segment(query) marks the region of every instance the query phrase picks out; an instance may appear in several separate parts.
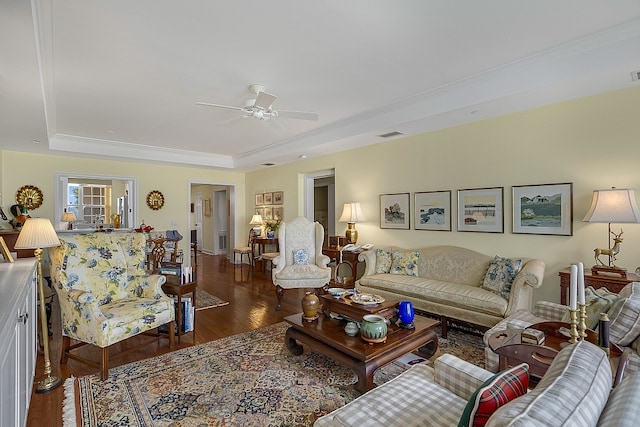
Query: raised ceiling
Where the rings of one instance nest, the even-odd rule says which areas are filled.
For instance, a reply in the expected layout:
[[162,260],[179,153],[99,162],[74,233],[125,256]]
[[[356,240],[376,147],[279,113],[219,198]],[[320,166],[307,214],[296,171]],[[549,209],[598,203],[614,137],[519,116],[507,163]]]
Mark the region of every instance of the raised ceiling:
[[[0,149],[119,159],[129,158],[242,171],[260,169],[264,163],[280,164],[384,141],[379,135],[394,131],[411,135],[556,102],[637,85],[630,74],[640,69],[640,2],[636,0],[576,0],[519,2],[511,0],[464,1],[400,0],[306,0],[236,1],[106,0],[89,2],[78,0],[3,0],[0,4]],[[237,111],[198,106],[196,101],[242,106],[251,83],[259,83],[276,96],[275,109],[318,112],[319,121],[278,118],[281,128],[250,118],[219,125],[237,115]]]

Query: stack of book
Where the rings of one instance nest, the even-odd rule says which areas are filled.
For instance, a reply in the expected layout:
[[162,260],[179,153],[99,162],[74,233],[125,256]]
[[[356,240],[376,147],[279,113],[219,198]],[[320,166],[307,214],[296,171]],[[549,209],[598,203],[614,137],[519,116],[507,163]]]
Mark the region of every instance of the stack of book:
[[541,345],[545,342],[545,334],[541,331],[536,329],[528,328],[522,331],[521,336],[521,342],[530,344]]
[[182,263],[177,262],[173,262],[163,261],[158,269],[158,274],[169,275],[174,275],[180,277],[182,274]]
[[[181,322],[182,327],[181,328],[180,333],[190,332],[194,330],[194,316],[195,308],[192,303],[191,297],[182,297],[181,300]],[[174,302],[175,308],[176,318],[174,322],[174,328],[176,335],[178,332],[177,311],[178,303],[177,298],[174,298]],[[168,329],[166,325],[159,328],[160,332],[168,332]]]

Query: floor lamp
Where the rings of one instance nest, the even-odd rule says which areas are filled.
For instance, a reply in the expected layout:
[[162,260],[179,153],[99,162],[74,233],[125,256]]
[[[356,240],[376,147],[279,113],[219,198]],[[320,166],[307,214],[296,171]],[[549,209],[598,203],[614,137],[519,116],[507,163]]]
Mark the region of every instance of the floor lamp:
[[33,249],[37,262],[38,289],[40,304],[41,334],[44,350],[44,357],[45,361],[44,370],[45,378],[36,383],[35,389],[36,393],[43,393],[51,391],[61,384],[61,379],[51,375],[51,364],[49,354],[49,343],[42,271],[42,256],[43,248],[55,247],[61,245],[55,230],[49,219],[45,218],[28,218],[23,226],[17,239],[15,246],[16,249]]

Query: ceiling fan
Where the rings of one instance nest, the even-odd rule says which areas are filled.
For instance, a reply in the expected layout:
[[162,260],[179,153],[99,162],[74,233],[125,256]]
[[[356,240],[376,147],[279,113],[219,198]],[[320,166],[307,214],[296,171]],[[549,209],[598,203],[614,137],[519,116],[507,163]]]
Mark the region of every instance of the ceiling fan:
[[252,117],[262,121],[268,121],[282,128],[282,126],[271,120],[279,117],[318,121],[318,113],[282,110],[276,110],[271,107],[277,98],[276,96],[265,92],[265,86],[257,84],[253,84],[248,87],[250,93],[256,96],[245,101],[243,107],[232,106],[202,102],[196,102],[197,105],[212,107],[223,108],[241,111],[242,115],[234,117],[228,120],[219,123],[219,125],[227,124],[234,121]]

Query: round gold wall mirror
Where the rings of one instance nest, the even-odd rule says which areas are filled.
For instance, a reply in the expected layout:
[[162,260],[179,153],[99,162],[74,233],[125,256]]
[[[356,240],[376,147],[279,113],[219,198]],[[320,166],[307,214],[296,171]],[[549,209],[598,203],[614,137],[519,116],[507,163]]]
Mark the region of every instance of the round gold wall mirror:
[[149,192],[146,198],[146,202],[148,207],[153,210],[158,210],[162,208],[164,204],[164,196],[160,191],[154,190]]
[[43,195],[41,191],[38,187],[31,185],[26,185],[19,188],[16,193],[16,200],[17,204],[25,206],[29,210],[36,209],[42,204],[43,200]]

